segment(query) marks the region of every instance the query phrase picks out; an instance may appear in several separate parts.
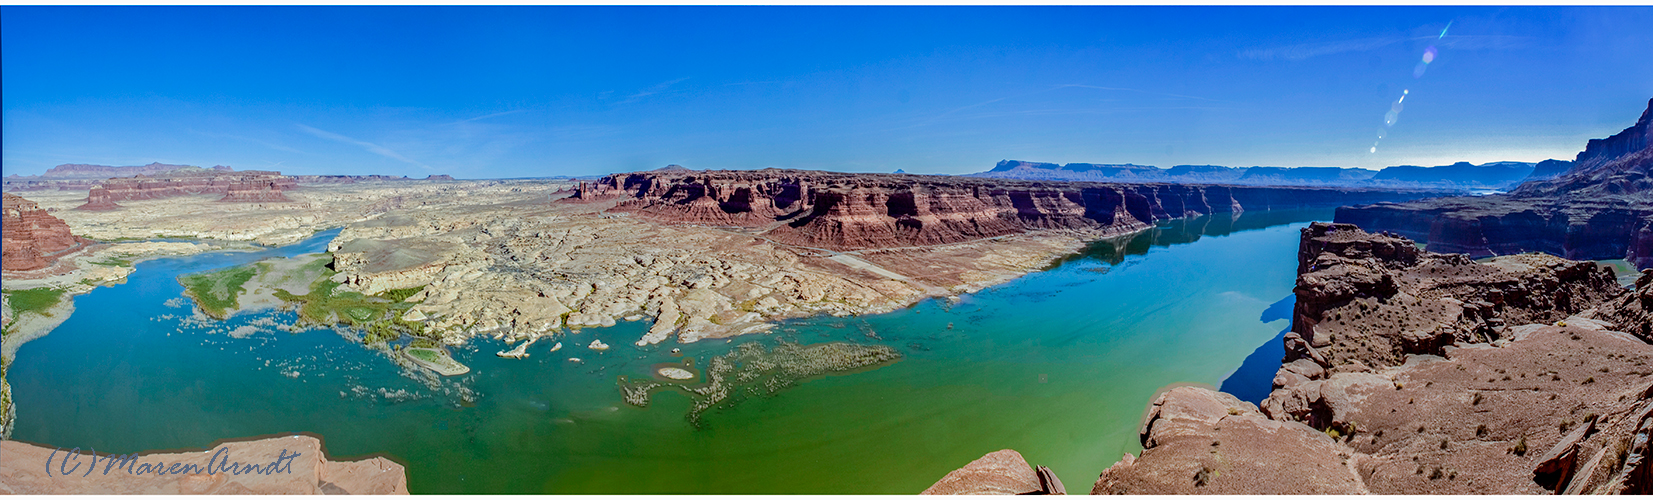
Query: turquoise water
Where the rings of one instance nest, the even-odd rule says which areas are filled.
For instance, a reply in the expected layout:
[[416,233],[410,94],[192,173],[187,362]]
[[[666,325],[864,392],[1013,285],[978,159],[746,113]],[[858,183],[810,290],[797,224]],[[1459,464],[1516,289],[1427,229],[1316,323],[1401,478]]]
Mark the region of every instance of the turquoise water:
[[[1284,329],[1287,319],[1265,313],[1289,296],[1293,285],[1298,232],[1307,220],[1329,220],[1330,210],[1255,213],[1180,221],[1129,237],[1097,243],[1051,268],[952,302],[934,299],[891,314],[851,318],[813,318],[786,322],[770,334],[733,342],[880,342],[902,351],[904,360],[870,371],[814,379],[779,394],[708,412],[698,430],[683,418],[690,401],[677,393],[662,393],[648,409],[624,405],[616,385],[618,375],[646,376],[653,364],[673,360],[672,346],[701,361],[728,351],[732,343],[715,341],[637,349],[630,345],[648,326],[634,322],[572,335],[554,355],[545,341],[532,346],[528,360],[498,359],[501,342],[482,339],[452,352],[473,370],[467,376],[437,380],[399,368],[386,354],[366,349],[328,328],[288,334],[267,324],[293,322],[291,312],[248,313],[218,323],[193,320],[175,276],[257,260],[323,250],[331,232],[297,245],[251,254],[213,254],[145,262],[126,283],[76,297],[77,313],[54,332],[21,347],[9,374],[19,412],[14,438],[47,445],[116,452],[205,447],[216,439],[298,432],[319,434],[335,458],[382,453],[405,464],[415,493],[914,493],[985,452],[1014,447],[1031,462],[1049,466],[1077,491],[1125,452],[1137,452],[1137,423],[1154,391],[1171,383],[1220,384],[1252,354],[1251,372],[1272,371],[1266,355],[1252,355]],[[260,332],[241,339],[224,334],[242,325],[260,326]],[[581,348],[594,337],[617,347],[600,353]],[[1241,369],[1228,385],[1256,385]]]

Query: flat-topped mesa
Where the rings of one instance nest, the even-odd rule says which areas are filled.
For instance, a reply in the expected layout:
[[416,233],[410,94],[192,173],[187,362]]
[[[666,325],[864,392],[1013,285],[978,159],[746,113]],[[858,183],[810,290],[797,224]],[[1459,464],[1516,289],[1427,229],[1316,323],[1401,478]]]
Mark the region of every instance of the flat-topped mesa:
[[1564,173],[1551,179],[1535,178],[1506,195],[1455,197],[1339,208],[1334,220],[1356,224],[1370,231],[1391,231],[1428,242],[1430,251],[1467,253],[1476,257],[1538,251],[1573,259],[1627,259],[1641,269],[1653,267],[1653,147],[1653,99],[1635,125],[1606,139],[1593,139]]
[[1373,200],[1406,200],[1441,194],[1426,190],[1366,189],[1028,181],[969,177],[853,173],[768,169],[756,171],[695,171],[674,169],[611,175],[594,182],[580,184],[569,201],[620,200],[611,211],[630,212],[654,221],[731,227],[759,231],[770,240],[795,246],[839,250],[890,248],[947,244],[1045,230],[1076,230],[1105,235],[1145,228],[1158,221],[1205,214],[1291,208],[1330,207]]
[[[100,179],[138,175],[154,175],[181,169],[196,168],[188,165],[177,165],[154,162],[148,165],[138,166],[125,166],[121,167],[113,166],[82,164],[64,164],[53,167],[40,176],[46,178],[65,179],[87,178]],[[214,166],[213,170],[228,172],[234,170],[226,166]]]
[[272,171],[248,171],[234,172],[226,170],[191,169],[176,170],[153,177],[143,175],[105,180],[89,190],[87,202],[75,209],[80,210],[111,210],[120,208],[119,201],[160,199],[178,196],[209,194],[222,194],[221,202],[279,203],[292,201],[281,191],[298,187],[295,178]]
[[5,271],[27,271],[50,267],[61,256],[84,247],[89,241],[72,234],[69,226],[63,221],[51,215],[34,202],[9,193],[3,193],[3,267]]

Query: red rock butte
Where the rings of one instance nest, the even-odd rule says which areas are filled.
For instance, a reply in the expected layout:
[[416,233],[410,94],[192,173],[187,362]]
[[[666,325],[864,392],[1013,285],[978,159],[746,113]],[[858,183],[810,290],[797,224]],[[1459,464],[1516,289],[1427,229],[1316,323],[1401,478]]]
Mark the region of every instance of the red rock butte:
[[73,235],[65,222],[49,214],[34,202],[10,193],[4,193],[3,216],[3,270],[8,271],[25,271],[41,269],[56,263],[57,258],[82,248],[91,242]]
[[273,171],[248,171],[204,170],[174,171],[155,177],[143,175],[105,180],[90,188],[86,203],[75,209],[80,210],[112,210],[121,208],[118,201],[160,199],[181,196],[208,194],[222,194],[221,202],[281,203],[291,201],[282,191],[298,187],[296,179]]

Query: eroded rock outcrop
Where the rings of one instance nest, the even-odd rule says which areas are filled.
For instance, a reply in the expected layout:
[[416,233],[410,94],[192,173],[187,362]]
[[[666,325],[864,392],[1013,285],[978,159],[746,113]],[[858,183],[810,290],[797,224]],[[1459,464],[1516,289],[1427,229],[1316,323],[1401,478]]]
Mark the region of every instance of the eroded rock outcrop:
[[1381,200],[1413,199],[1442,194],[1435,191],[1205,185],[1050,182],[895,174],[863,174],[768,169],[757,171],[656,171],[608,176],[594,183],[583,183],[571,199],[583,201],[620,199],[612,212],[629,212],[655,221],[741,228],[782,244],[831,250],[897,248],[955,243],[1043,230],[1082,230],[1114,235],[1147,227],[1157,221],[1204,214],[1306,207],[1328,207]]
[[[322,452],[320,440],[311,436],[297,435],[223,443],[209,450],[177,453],[142,453],[128,460],[122,456],[97,455],[96,464],[90,450],[83,454],[15,441],[0,441],[0,493],[31,495],[60,494],[201,494],[222,495],[245,494],[269,495],[286,494],[318,495],[323,494],[408,494],[404,466],[385,458],[371,458],[354,461],[331,461]],[[154,470],[157,463],[166,468],[165,472]],[[43,467],[50,458],[53,466]]]
[[[1460,254],[1441,254],[1419,251],[1411,240],[1400,236],[1368,233],[1351,224],[1314,223],[1303,229],[1292,331],[1324,358],[1326,372],[1357,371],[1401,364],[1407,354],[1441,354],[1444,347],[1459,343],[1486,343],[1510,337],[1509,326],[1553,322],[1594,306],[1622,293],[1611,270],[1589,262],[1576,262],[1538,253],[1499,257],[1482,264]],[[1306,357],[1289,348],[1283,375],[1290,382],[1315,370],[1298,360]]]
[[6,192],[3,197],[3,256],[0,260],[5,271],[25,271],[45,268],[54,264],[59,257],[84,247],[89,241],[72,234],[70,228],[66,223],[43,210],[34,202]]
[[1040,477],[1016,450],[1005,449],[993,452],[971,462],[965,466],[949,473],[936,483],[920,493],[926,495],[1016,495],[1042,491]]
[[1368,491],[1350,461],[1355,451],[1327,435],[1299,422],[1273,420],[1258,411],[1257,407],[1228,394],[1198,387],[1180,387],[1161,393],[1152,404],[1141,431],[1143,450],[1139,459],[1128,454],[1120,461],[1102,472],[1091,490],[1092,494],[1360,494]]
[[1340,208],[1334,220],[1358,225],[1370,231],[1389,231],[1426,241],[1430,251],[1465,253],[1475,257],[1540,251],[1573,259],[1627,259],[1642,269],[1653,267],[1653,149],[1647,148],[1653,135],[1653,99],[1636,124],[1606,139],[1592,139],[1565,173],[1553,178],[1532,180],[1506,195],[1478,197],[1456,197]]
[[1630,460],[1635,436],[1653,407],[1648,395],[1653,382],[1653,346],[1624,330],[1640,330],[1638,323],[1614,322],[1640,315],[1639,292],[1621,289],[1605,267],[1543,255],[1516,255],[1477,263],[1460,254],[1446,255],[1420,251],[1406,237],[1367,233],[1352,225],[1315,223],[1303,230],[1296,311],[1275,389],[1260,409],[1271,418],[1301,423],[1326,432],[1357,452],[1352,462],[1372,493],[1611,493],[1636,491],[1614,479],[1633,477],[1646,467]]

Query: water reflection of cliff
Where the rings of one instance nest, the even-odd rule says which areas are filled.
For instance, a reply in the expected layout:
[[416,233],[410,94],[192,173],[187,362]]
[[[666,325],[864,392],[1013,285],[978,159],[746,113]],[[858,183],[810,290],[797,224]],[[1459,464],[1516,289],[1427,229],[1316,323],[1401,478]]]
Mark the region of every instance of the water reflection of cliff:
[[1260,229],[1286,224],[1319,220],[1330,220],[1334,213],[1334,209],[1306,209],[1300,210],[1251,211],[1238,214],[1224,213],[1179,219],[1163,222],[1150,229],[1128,235],[1100,240],[1092,243],[1083,251],[1055,263],[1052,267],[1074,260],[1091,259],[1101,260],[1110,264],[1119,264],[1128,256],[1146,254],[1152,247],[1163,247],[1194,242],[1205,236],[1221,236],[1243,231]]

